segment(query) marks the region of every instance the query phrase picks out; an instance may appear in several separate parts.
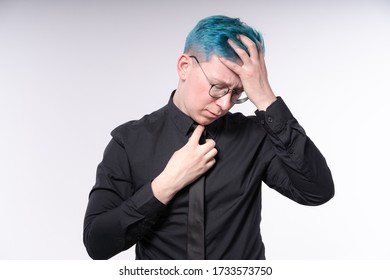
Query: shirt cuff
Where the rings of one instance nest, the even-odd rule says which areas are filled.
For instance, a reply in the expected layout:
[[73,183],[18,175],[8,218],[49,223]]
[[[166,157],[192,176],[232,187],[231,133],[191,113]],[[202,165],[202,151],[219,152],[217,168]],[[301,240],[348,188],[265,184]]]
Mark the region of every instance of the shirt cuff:
[[149,219],[153,219],[152,220],[157,218],[161,212],[166,206],[157,199],[152,192],[151,183],[149,182],[143,186],[133,195],[132,199],[135,205],[135,209],[142,215]]
[[280,133],[284,128],[288,121],[294,119],[294,117],[281,97],[277,97],[277,100],[270,105],[265,111],[258,111],[257,109],[255,113],[258,118],[267,131],[276,134]]

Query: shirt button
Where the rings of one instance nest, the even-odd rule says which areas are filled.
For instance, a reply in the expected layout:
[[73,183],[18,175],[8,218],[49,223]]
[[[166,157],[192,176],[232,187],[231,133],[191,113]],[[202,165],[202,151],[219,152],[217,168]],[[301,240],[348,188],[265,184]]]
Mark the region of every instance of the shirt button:
[[288,149],[288,152],[291,154],[295,153],[294,152],[294,150],[295,149],[292,148]]
[[269,116],[267,119],[269,123],[272,123],[273,122],[273,118]]

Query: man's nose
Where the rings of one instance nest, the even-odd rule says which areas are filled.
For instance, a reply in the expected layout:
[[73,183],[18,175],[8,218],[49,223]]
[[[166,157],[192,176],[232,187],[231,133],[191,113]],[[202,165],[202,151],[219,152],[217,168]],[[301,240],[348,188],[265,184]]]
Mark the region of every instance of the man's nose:
[[232,105],[231,98],[231,94],[229,93],[219,98],[217,98],[216,103],[222,110],[229,110]]

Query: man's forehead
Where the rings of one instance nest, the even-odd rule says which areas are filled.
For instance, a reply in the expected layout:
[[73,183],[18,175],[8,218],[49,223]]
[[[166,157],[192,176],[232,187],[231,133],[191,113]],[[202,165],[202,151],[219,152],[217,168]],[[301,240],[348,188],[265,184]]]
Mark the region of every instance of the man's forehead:
[[241,85],[241,81],[238,75],[235,73],[222,63],[216,55],[212,55],[209,60],[210,61],[204,62],[207,66],[207,68],[208,74],[212,80],[211,82],[218,84],[226,85],[234,87],[240,87]]

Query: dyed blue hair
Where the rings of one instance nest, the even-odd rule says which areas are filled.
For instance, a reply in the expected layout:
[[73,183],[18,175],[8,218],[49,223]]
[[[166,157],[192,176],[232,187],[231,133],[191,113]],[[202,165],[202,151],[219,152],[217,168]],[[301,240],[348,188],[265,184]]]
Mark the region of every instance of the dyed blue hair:
[[191,53],[200,56],[207,61],[208,61],[213,54],[224,57],[233,61],[241,60],[227,42],[228,38],[232,39],[235,43],[249,54],[248,50],[237,37],[240,34],[247,36],[253,41],[256,42],[257,48],[259,50],[258,40],[261,44],[264,51],[264,43],[262,35],[256,30],[244,23],[238,18],[231,18],[226,16],[218,15],[216,16],[212,16],[202,19],[187,36],[184,51],[184,53]]

